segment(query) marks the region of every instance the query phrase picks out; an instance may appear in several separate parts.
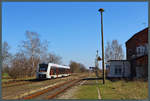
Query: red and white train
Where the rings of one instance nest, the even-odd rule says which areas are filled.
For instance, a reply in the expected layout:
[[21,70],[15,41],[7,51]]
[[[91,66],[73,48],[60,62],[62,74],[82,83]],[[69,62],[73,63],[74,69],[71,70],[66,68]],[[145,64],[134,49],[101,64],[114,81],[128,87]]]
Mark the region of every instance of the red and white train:
[[36,78],[39,79],[47,79],[61,77],[67,76],[71,75],[70,71],[70,67],[68,66],[64,66],[56,64],[50,63],[47,64],[43,63],[44,64],[39,64],[38,69],[37,67]]

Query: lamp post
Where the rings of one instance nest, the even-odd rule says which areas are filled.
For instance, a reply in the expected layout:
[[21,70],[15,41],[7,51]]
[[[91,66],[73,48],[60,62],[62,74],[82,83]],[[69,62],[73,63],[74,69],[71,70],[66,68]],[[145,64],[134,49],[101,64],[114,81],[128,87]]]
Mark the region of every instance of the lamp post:
[[101,14],[101,30],[102,44],[102,62],[103,76],[103,84],[105,84],[105,76],[104,63],[104,46],[103,33],[103,18],[102,13],[103,15],[104,10],[105,9],[101,8],[98,10]]

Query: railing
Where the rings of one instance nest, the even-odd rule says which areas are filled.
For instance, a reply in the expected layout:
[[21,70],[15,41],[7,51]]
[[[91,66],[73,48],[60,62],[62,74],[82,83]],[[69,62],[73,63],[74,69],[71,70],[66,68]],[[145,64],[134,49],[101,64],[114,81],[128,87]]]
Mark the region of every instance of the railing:
[[132,55],[131,57],[132,59],[140,57],[146,55],[148,55],[148,51],[144,51],[144,52],[137,53]]

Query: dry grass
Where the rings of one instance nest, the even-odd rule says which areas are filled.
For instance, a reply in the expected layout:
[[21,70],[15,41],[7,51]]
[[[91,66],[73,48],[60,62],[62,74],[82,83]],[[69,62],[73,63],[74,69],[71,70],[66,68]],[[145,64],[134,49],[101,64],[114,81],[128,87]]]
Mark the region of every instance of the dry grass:
[[80,86],[79,87],[78,91],[76,92],[74,96],[76,97],[74,98],[81,99],[98,99],[97,86],[96,81],[94,80],[88,80],[90,81],[86,81],[86,83]]
[[100,90],[102,98],[103,99],[147,99],[148,97],[148,82],[140,81],[129,81],[127,82],[123,80],[116,81],[114,82],[107,80],[106,79],[106,83],[105,85],[101,84],[100,86]]

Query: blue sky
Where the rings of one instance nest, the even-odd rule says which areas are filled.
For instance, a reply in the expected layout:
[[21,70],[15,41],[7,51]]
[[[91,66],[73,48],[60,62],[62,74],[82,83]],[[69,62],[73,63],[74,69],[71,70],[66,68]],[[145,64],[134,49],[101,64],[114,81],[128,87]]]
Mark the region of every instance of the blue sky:
[[10,52],[14,53],[18,51],[18,46],[21,41],[25,39],[25,31],[27,30],[39,33],[42,40],[47,40],[50,42],[49,47],[49,51],[61,56],[64,64],[68,65],[71,60],[83,63],[86,67],[93,66],[97,48],[100,52],[99,53],[101,57],[101,29],[100,14],[98,11],[99,8],[104,8],[105,12],[103,13],[104,33],[104,46],[107,41],[112,41],[113,39],[117,39],[124,49],[124,53],[126,53],[125,49],[125,43],[132,35],[148,26],[148,3],[146,2],[87,2],[19,2],[3,2],[2,5],[2,41],[7,41],[11,48]]

